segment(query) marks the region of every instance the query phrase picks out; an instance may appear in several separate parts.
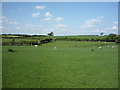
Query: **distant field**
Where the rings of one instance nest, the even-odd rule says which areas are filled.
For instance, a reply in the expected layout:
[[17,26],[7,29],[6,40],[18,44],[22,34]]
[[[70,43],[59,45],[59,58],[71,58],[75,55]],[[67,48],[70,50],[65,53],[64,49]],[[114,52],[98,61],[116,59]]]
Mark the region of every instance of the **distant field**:
[[[33,46],[3,46],[3,88],[55,88],[117,88],[118,86],[118,45],[112,42],[107,42],[106,44],[103,42],[87,42],[67,41],[56,41],[49,43],[40,45],[37,48]],[[14,52],[9,52],[6,50],[10,49],[10,48],[16,51]],[[102,48],[100,51],[99,48],[100,45]],[[115,48],[111,48],[111,46],[116,46]],[[108,44],[110,45],[108,48]],[[56,49],[53,47],[57,47]]]
[[14,36],[10,35],[4,36],[6,35],[0,35],[0,37],[4,37],[2,38],[7,37],[22,37],[20,36]]
[[104,38],[108,36],[104,36],[94,35],[80,35],[76,36],[72,35],[74,36],[53,36],[56,38],[66,38],[64,37],[71,38],[79,38],[83,39],[86,38],[84,39],[89,38],[94,38],[92,39],[99,38]]
[[[79,35],[77,36],[51,36],[51,38],[57,39],[62,39],[66,38],[71,39],[69,38],[74,39],[97,39],[95,38],[102,39],[108,37],[106,36],[92,35]],[[34,36],[30,37],[18,36],[10,35],[4,36],[6,35],[4,35],[0,36],[1,38],[2,36],[5,41],[4,37],[5,38],[11,38],[9,39],[14,38],[19,39],[23,38],[28,39],[39,39],[50,38],[49,36],[45,36],[37,37]]]

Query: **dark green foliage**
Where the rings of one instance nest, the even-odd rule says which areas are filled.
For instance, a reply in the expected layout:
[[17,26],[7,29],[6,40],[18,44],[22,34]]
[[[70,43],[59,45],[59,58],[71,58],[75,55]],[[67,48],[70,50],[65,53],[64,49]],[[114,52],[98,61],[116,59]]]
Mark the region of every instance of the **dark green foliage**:
[[43,43],[47,43],[52,41],[54,39],[43,39],[45,40],[41,40],[40,43],[42,44]]
[[72,41],[106,41],[107,40],[107,36],[101,36],[103,37],[96,35],[82,35],[78,36],[53,36],[57,39],[55,40],[59,40]]
[[2,34],[2,37],[7,38],[14,38],[12,37],[16,38],[20,38],[33,37],[46,37],[46,35],[33,35],[21,34]]
[[120,36],[119,34],[116,40],[116,43],[120,43]]
[[120,39],[118,39],[117,38],[116,43],[120,43]]
[[[119,35],[118,36],[116,34],[109,34],[110,35],[98,36],[98,35],[80,35],[80,36],[54,36],[56,38],[56,40],[64,40],[64,41],[95,41],[96,42],[96,41],[102,41],[102,42],[106,41],[106,42],[115,42],[116,40],[119,41],[119,40],[117,40],[118,38],[117,38]],[[120,39],[120,38],[119,38]]]
[[116,41],[117,37],[117,35],[116,34],[112,34],[112,33],[108,35],[108,37],[109,41],[114,42]]
[[[72,36],[51,36],[53,37],[49,36],[42,36],[44,37],[36,35],[32,35],[31,37],[27,36],[25,38],[25,35],[21,37],[16,36],[18,37],[13,36],[12,38],[12,36],[7,38],[3,37],[2,42],[3,45],[20,45],[18,46],[23,45],[39,45],[45,43],[46,43],[57,40],[68,41],[90,41],[99,42],[97,41],[106,42],[113,42],[120,43],[120,35],[113,34],[109,34],[109,35],[100,36],[96,35],[86,35]],[[52,34],[54,33],[52,32],[51,32]]]
[[12,49],[8,49],[9,52],[16,52]]
[[12,39],[12,40],[11,44],[14,45],[15,43],[15,39]]
[[17,46],[24,45],[39,45],[43,43],[47,43],[52,41],[53,39],[52,38],[48,38],[40,40],[36,39],[26,39],[28,38],[24,39],[12,39],[8,38],[10,39],[3,39],[2,41],[2,45],[19,45]]
[[48,33],[48,36],[54,36],[54,34],[55,33],[52,32]]
[[101,37],[104,33],[102,33],[104,32],[100,33]]

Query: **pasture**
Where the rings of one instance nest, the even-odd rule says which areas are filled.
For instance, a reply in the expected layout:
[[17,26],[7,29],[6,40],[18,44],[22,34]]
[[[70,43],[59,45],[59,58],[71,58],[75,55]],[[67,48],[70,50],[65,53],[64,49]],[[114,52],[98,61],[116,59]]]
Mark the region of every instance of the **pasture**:
[[[71,41],[54,41],[56,42],[46,43],[48,44],[43,44],[37,47],[33,46],[3,46],[3,88],[117,88],[118,86],[118,45],[113,42],[106,42],[108,43],[100,42],[91,42],[83,41],[85,42]],[[16,52],[8,52],[8,49],[12,49]],[[103,47],[99,50],[99,46]],[[113,49],[112,46],[117,46]],[[109,43],[109,48],[108,46]]]

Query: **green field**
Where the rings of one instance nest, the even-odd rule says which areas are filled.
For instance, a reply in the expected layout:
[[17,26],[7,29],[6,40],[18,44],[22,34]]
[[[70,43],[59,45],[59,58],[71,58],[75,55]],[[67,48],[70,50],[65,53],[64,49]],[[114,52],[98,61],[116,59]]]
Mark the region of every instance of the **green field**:
[[[54,88],[117,88],[118,86],[118,45],[113,42],[107,42],[106,44],[103,42],[88,42],[68,41],[54,41],[56,42],[46,43],[48,44],[43,44],[37,47],[31,46],[3,46],[3,88]],[[8,52],[8,49],[10,49],[10,48],[16,51],[14,52]],[[116,46],[115,48],[111,48],[112,45]],[[99,50],[99,46],[103,47],[101,48],[103,49]],[[109,43],[110,47],[107,47]],[[57,49],[53,48],[57,46]],[[90,51],[93,49],[95,51]]]

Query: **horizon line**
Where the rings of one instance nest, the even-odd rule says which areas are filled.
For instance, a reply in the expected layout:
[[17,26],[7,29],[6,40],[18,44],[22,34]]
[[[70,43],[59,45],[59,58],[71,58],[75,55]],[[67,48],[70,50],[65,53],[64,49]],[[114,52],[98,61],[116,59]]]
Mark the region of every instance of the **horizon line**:
[[0,2],[119,2],[119,0],[1,0]]

